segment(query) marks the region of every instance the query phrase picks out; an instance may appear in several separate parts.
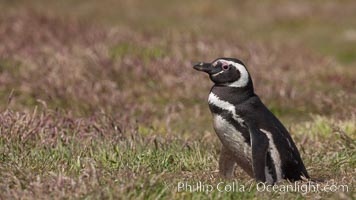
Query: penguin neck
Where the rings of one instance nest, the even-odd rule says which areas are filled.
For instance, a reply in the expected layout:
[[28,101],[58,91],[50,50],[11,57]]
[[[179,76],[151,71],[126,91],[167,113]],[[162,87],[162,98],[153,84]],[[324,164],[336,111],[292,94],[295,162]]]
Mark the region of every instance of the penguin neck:
[[240,104],[241,103],[254,96],[255,96],[255,94],[253,88],[249,87],[246,88],[246,87],[241,88],[237,87],[233,87],[217,85],[214,85],[211,89],[210,93],[214,93],[220,99],[224,101],[226,101],[234,105]]

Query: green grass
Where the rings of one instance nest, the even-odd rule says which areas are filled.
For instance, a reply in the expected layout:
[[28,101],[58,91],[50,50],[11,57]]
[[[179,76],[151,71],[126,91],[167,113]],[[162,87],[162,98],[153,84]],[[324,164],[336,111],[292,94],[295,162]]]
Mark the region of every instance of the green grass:
[[128,43],[121,43],[123,44],[118,44],[114,46],[111,50],[110,54],[113,60],[114,59],[122,59],[126,56],[136,56],[143,60],[145,64],[146,64],[152,60],[155,60],[163,57],[164,55],[164,51],[157,47],[146,48],[144,47],[136,46],[132,44]]
[[[238,179],[232,180],[225,180],[218,176],[216,169],[219,146],[215,137],[204,138],[199,136],[194,140],[182,140],[171,136],[161,137],[150,132],[150,128],[140,127],[127,130],[137,130],[132,132],[125,130],[119,138],[115,133],[118,128],[107,126],[107,121],[95,125],[100,128],[93,128],[89,118],[81,122],[74,122],[71,127],[66,127],[63,119],[59,119],[62,123],[52,124],[52,116],[46,116],[47,121],[42,121],[44,127],[50,127],[54,125],[55,129],[42,129],[36,125],[39,121],[38,117],[44,114],[14,117],[8,112],[1,117],[12,118],[12,123],[7,123],[1,128],[0,149],[0,160],[2,196],[9,199],[15,194],[20,196],[48,198],[116,198],[123,197],[130,198],[154,199],[159,198],[221,198],[225,199],[234,198],[254,198],[262,195],[264,197],[297,198],[314,197],[316,193],[303,193],[262,192],[258,191],[255,183],[239,169],[236,173]],[[338,185],[346,185],[350,188],[349,192],[323,193],[322,197],[337,198],[345,195],[353,198],[355,184],[350,176],[354,176],[354,170],[356,166],[356,145],[354,136],[356,132],[354,120],[337,122],[318,116],[312,120],[292,127],[293,136],[299,145],[303,141],[303,147],[299,146],[306,165],[312,177],[326,180],[332,177]],[[211,185],[215,188],[210,192],[201,190],[197,192],[183,191],[178,192],[178,184],[187,183],[193,185],[201,182],[206,185]],[[221,181],[230,186],[234,182],[239,185],[240,191],[229,191],[221,192],[216,187]],[[29,123],[22,121],[26,117]]]

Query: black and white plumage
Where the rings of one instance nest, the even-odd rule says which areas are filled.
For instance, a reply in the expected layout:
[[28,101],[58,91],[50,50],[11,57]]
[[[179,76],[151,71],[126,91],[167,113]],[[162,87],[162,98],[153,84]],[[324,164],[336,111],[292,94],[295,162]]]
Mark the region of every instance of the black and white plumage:
[[273,183],[286,179],[292,181],[301,180],[302,177],[309,178],[308,174],[301,158],[299,152],[290,135],[286,129],[282,124],[266,107],[261,101],[259,97],[255,94],[251,77],[245,66],[240,60],[232,58],[220,58],[210,63],[199,63],[194,65],[194,69],[208,73],[210,78],[215,83],[210,92],[208,102],[214,121],[214,128],[222,144],[222,149],[219,162],[220,173],[227,177],[233,176],[234,165],[237,164],[252,177],[259,181]]

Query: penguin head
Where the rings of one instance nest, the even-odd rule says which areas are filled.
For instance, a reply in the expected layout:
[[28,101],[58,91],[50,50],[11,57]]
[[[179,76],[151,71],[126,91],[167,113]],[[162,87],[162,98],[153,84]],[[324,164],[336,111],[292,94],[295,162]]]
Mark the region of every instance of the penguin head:
[[202,71],[208,73],[210,78],[216,85],[223,86],[242,88],[248,88],[252,87],[253,89],[252,81],[245,65],[240,60],[233,58],[219,58],[210,63],[201,62],[194,65],[193,68],[199,71]]

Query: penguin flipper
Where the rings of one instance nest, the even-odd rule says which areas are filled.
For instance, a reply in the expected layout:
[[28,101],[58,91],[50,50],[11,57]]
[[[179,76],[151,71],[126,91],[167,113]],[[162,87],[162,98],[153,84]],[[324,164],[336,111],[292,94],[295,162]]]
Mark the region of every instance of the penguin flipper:
[[249,126],[249,130],[251,139],[252,155],[252,165],[254,176],[256,180],[257,181],[266,182],[266,176],[265,172],[268,143],[268,139],[266,135],[260,131],[254,126]]

